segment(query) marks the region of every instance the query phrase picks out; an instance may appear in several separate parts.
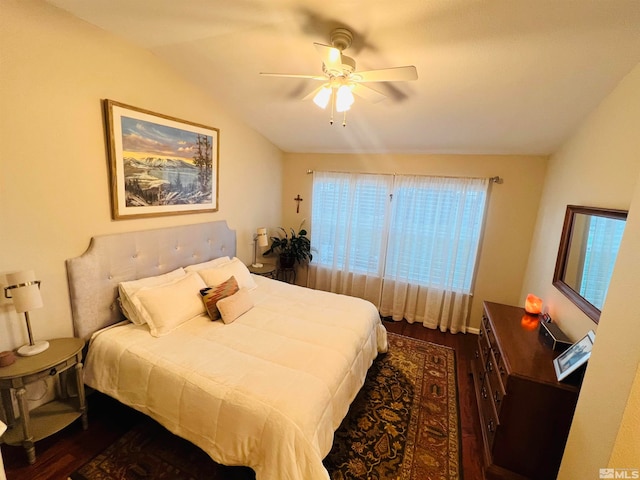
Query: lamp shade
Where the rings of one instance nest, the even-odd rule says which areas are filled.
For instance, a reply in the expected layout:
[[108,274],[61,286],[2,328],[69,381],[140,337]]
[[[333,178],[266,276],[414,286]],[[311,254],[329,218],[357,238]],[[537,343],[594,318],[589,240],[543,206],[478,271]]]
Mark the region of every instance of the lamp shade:
[[332,89],[328,85],[324,85],[315,95],[313,100],[316,105],[323,109],[327,107],[332,94]]
[[258,246],[264,247],[268,245],[267,231],[265,227],[261,227],[257,229],[257,242]]
[[354,103],[354,97],[349,86],[345,84],[339,87],[337,92],[336,105],[336,112],[344,112],[350,109],[352,104]]
[[42,297],[40,293],[39,282],[37,282],[34,271],[30,270],[7,274],[7,280],[15,308],[18,313],[22,313],[43,307]]

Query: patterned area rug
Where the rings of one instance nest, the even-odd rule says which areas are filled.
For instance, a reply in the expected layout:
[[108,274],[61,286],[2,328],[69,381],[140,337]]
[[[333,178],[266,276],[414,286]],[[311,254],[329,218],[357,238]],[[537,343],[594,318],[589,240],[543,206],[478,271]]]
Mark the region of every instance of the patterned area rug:
[[[354,401],[347,416],[335,434],[334,446],[324,462],[332,480],[362,479],[373,480],[454,480],[463,478],[460,469],[460,440],[455,358],[455,352],[450,348],[389,333],[390,348],[388,353],[378,357],[369,371],[365,385]],[[225,467],[214,462],[200,449],[173,435],[153,421],[147,420],[133,428],[107,449],[71,475],[70,480],[137,480],[141,479],[202,480],[247,480],[256,478],[253,471],[243,467]]]

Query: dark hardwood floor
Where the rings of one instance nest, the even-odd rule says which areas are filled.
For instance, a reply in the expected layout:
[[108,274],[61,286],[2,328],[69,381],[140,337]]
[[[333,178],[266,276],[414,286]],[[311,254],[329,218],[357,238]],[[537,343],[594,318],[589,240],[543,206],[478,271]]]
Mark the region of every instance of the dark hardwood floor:
[[[1,448],[8,480],[66,480],[67,476],[109,445],[142,419],[143,415],[99,393],[90,393],[88,397],[89,417],[89,430],[83,431],[79,421],[50,437],[36,442],[36,463],[28,466],[25,453],[22,447],[15,447],[2,444]],[[410,324],[406,322],[385,322],[388,331],[448,346],[456,350],[457,371],[461,429],[462,467],[464,480],[482,480],[482,441],[474,390],[470,372],[470,361],[477,337],[471,334],[451,334],[425,328],[420,324]]]

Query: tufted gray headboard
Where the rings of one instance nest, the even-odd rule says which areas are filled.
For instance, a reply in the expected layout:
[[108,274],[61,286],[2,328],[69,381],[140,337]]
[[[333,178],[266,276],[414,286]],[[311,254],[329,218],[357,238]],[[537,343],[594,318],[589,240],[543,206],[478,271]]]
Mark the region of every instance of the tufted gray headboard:
[[117,287],[120,282],[163,274],[181,267],[202,262],[223,256],[236,256],[236,232],[228,228],[225,220],[214,222],[98,236],[93,237],[87,250],[80,256],[66,261],[72,312],[75,335],[86,340],[95,331],[124,319],[117,302],[118,291]]

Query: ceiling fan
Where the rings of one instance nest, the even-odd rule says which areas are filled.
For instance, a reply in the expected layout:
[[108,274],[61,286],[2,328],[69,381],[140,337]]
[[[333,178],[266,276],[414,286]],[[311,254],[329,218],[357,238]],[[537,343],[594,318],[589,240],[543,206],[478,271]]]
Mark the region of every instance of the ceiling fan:
[[345,28],[336,28],[330,34],[331,46],[318,43],[313,43],[322,61],[322,75],[314,75],[275,73],[260,73],[260,75],[267,76],[311,79],[324,82],[321,86],[315,89],[306,96],[304,100],[312,98],[315,104],[324,109],[329,105],[331,106],[330,125],[334,120],[334,112],[344,113],[342,125],[346,127],[346,113],[351,107],[354,102],[354,95],[375,103],[385,99],[385,95],[364,84],[364,83],[402,81],[412,81],[418,78],[416,66],[405,66],[363,71],[356,71],[356,63],[354,59],[343,54],[343,51],[351,45],[353,38],[352,32]]

